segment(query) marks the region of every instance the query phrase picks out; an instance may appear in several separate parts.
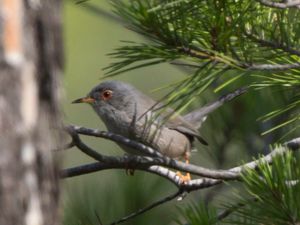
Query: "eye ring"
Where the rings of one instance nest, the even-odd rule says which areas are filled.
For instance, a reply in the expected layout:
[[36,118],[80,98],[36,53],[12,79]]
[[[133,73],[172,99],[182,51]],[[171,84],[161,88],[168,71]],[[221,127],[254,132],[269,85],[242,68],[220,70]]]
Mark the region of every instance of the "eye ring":
[[111,98],[112,97],[112,93],[114,93],[110,90],[106,90],[102,92],[101,96],[102,100],[107,100]]

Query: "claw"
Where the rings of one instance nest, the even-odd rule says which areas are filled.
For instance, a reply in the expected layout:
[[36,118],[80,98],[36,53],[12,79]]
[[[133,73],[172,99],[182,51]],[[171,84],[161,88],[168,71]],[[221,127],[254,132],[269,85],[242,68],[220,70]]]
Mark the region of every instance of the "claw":
[[[177,176],[179,176],[181,181],[183,184],[187,184],[191,179],[191,177],[190,173],[186,173],[186,175],[184,175],[179,171],[176,172]],[[189,163],[189,154],[187,153],[184,154],[185,161],[188,165]]]
[[176,175],[179,176],[181,183],[186,184],[191,180],[191,176],[190,173],[186,173],[186,175],[183,175],[179,170],[178,172],[177,170]]

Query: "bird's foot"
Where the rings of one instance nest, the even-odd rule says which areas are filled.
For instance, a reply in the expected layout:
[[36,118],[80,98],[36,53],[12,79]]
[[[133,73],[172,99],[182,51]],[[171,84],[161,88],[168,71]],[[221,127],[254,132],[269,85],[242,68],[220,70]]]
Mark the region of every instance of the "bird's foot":
[[[128,175],[133,176],[135,172],[135,169],[131,168],[134,166],[132,165],[128,162],[127,162],[125,166],[125,171],[126,175]],[[125,152],[124,157],[128,158],[132,156],[131,155],[126,153]]]
[[190,173],[186,173],[186,175],[183,175],[181,172],[177,171],[176,174],[178,177],[179,175],[180,181],[182,184],[186,184],[191,180],[191,176]]
[[[190,173],[186,173],[186,175],[184,175],[179,171],[176,172],[176,173],[179,177],[182,184],[186,184],[191,180],[191,176]],[[187,152],[186,151],[184,155],[185,161],[186,162],[184,163],[189,164],[189,153]]]

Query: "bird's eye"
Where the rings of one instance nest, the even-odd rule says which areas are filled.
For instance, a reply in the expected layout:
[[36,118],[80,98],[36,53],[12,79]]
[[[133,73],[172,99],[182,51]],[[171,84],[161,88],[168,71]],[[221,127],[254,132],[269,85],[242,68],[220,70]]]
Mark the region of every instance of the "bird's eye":
[[102,100],[107,100],[111,98],[112,97],[112,93],[114,93],[110,90],[107,90],[103,91],[101,96]]

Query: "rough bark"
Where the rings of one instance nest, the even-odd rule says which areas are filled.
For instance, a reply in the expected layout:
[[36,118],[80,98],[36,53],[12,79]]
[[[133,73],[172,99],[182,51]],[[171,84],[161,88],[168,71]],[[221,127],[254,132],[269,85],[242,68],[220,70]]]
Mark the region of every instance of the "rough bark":
[[61,9],[61,0],[0,0],[0,157],[0,224],[10,225],[35,225],[58,224],[58,204],[59,194],[57,170],[57,164],[53,158],[51,151],[59,142],[56,132],[60,123],[59,102],[60,89],[59,85],[62,66]]

